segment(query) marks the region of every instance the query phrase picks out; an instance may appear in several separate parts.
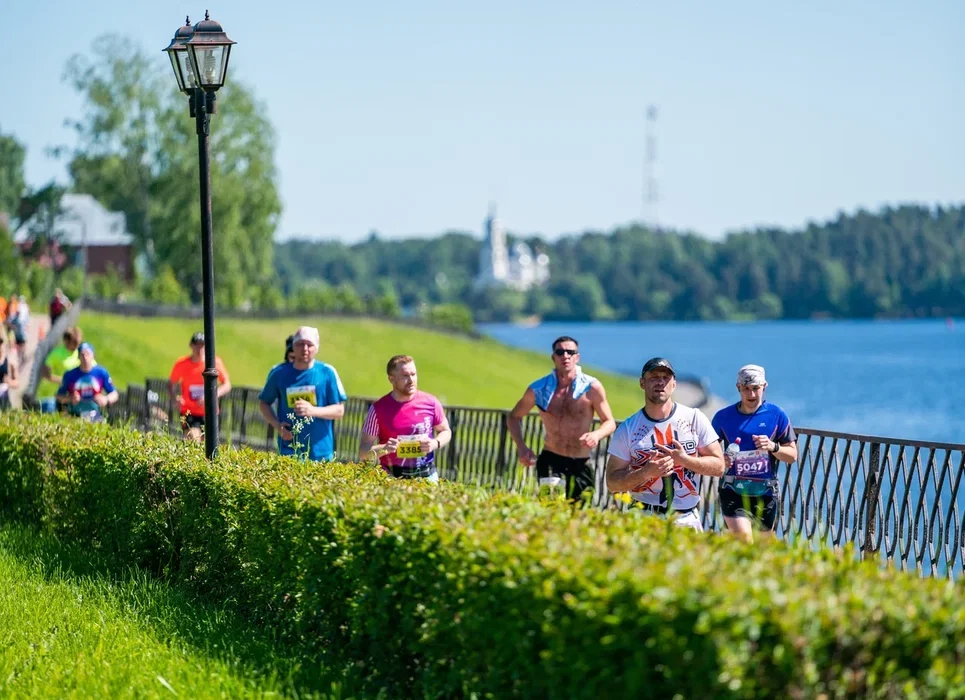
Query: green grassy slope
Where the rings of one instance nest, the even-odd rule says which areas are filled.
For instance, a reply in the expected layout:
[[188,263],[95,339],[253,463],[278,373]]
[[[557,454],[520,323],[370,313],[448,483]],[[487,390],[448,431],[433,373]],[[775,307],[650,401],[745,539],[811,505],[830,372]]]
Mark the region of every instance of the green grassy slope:
[[[444,404],[510,409],[530,381],[549,372],[552,367],[549,355],[513,349],[492,340],[477,340],[380,320],[315,317],[272,320],[225,319],[216,323],[216,348],[226,365],[234,385],[261,387],[271,366],[282,360],[284,340],[301,323],[318,326],[321,336],[320,358],[336,367],[350,396],[379,396],[389,391],[384,364],[394,354],[410,354],[416,359],[420,375],[420,389],[436,394]],[[95,345],[98,362],[106,366],[119,386],[143,382],[145,377],[166,377],[176,359],[187,352],[190,335],[203,327],[201,321],[160,318],[145,319],[84,312],[79,320],[86,339]],[[636,380],[586,367],[586,371],[603,381],[616,417],[621,419],[638,410],[643,397]]]

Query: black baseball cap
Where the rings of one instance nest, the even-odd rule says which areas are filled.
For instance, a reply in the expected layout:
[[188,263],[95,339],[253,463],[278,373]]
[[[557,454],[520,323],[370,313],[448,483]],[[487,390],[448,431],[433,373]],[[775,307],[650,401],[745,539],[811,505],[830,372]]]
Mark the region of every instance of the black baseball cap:
[[644,365],[642,369],[641,376],[645,375],[648,372],[660,368],[667,369],[675,378],[675,371],[669,360],[661,357],[655,357],[648,360]]
[[190,344],[205,344],[205,337],[203,332],[195,332],[191,337]]

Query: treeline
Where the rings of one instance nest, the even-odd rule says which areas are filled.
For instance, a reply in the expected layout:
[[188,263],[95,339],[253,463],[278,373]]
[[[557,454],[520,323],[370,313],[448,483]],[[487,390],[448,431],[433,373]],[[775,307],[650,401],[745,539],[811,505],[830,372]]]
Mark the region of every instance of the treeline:
[[536,316],[549,320],[671,320],[910,317],[965,315],[965,207],[900,206],[873,213],[862,211],[797,231],[769,228],[732,234],[718,242],[694,235],[629,226],[608,233],[590,232],[550,242],[532,237],[522,239],[534,248],[546,251],[551,259],[550,283],[524,292],[503,289],[474,290],[472,282],[478,270],[482,240],[469,233],[450,232],[434,239],[382,240],[376,234],[357,244],[293,240],[275,245],[275,266],[292,293],[308,280],[323,279],[332,285],[349,284],[364,294],[394,289],[404,307],[443,303],[466,304],[480,322]]

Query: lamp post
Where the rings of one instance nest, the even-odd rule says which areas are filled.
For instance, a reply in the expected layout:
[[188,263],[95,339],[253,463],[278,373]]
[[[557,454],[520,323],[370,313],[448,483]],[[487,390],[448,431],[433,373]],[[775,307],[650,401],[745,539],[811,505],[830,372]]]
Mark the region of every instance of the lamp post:
[[203,276],[203,320],[205,339],[204,397],[205,417],[205,451],[208,459],[213,458],[218,445],[218,420],[216,355],[214,317],[214,283],[209,156],[209,145],[208,141],[210,116],[216,112],[216,91],[225,84],[230,48],[235,42],[229,39],[220,24],[211,20],[206,9],[204,20],[191,27],[188,17],[185,25],[179,28],[170,44],[164,50],[169,55],[179,88],[189,97],[189,112],[196,121],[199,150],[202,270]]

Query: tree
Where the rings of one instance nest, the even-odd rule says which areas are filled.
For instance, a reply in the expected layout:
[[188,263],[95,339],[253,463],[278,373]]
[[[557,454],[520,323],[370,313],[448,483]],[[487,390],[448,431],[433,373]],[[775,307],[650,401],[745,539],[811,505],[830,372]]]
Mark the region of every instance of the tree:
[[21,198],[26,188],[24,174],[25,148],[14,136],[0,134],[0,213],[5,213],[12,217],[17,216]]
[[[67,158],[74,189],[92,194],[109,208],[125,212],[138,252],[144,253],[153,272],[169,266],[181,286],[196,302],[201,296],[200,228],[197,139],[184,96],[176,91],[165,62],[147,55],[126,39],[107,34],[94,41],[91,56],[74,56],[68,63],[65,79],[85,97],[85,112],[73,123],[78,145],[72,150],[59,150]],[[216,289],[222,304],[235,307],[272,277],[273,237],[281,207],[275,184],[275,135],[262,106],[242,83],[234,79],[219,92],[220,109],[212,119],[210,144]]]

